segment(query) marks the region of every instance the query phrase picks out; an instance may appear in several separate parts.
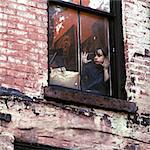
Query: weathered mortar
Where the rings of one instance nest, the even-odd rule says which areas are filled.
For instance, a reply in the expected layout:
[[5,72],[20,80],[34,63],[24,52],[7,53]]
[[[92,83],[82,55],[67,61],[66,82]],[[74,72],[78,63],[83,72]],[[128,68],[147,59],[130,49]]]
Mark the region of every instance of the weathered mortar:
[[[34,1],[28,0],[30,1],[22,0],[24,1],[10,0],[2,0],[0,4],[0,40],[1,38],[0,47],[0,82],[2,86],[15,88],[20,90],[28,95],[33,96],[41,96],[42,92],[42,87],[47,85],[47,30],[47,0]],[[135,0],[128,0],[123,2],[123,12],[122,10],[123,20],[124,42],[125,46],[126,66],[127,80],[126,84],[126,88],[128,95],[129,100],[138,102],[141,106],[140,100],[141,98],[145,100],[141,103],[144,105],[147,105],[147,99],[149,98],[150,88],[143,85],[150,83],[149,71],[150,73],[150,65],[149,55],[150,47],[150,21],[149,17],[150,7],[148,0],[143,0],[139,1]],[[135,80],[135,85],[132,84],[132,78],[136,79]],[[140,57],[134,54],[142,54],[144,57]],[[146,109],[141,108],[141,112]],[[21,48],[22,53],[19,52]]]
[[136,102],[139,107],[139,112],[147,113],[150,114],[149,108],[150,106],[149,99],[150,95],[150,54],[149,56],[150,50],[150,16],[149,18],[150,10],[150,2],[147,0],[128,0],[123,3],[123,13],[122,11],[123,16],[123,20],[124,40],[125,47],[126,65],[126,71],[127,77],[126,88],[128,95],[128,100]]
[[[128,100],[133,101],[136,103],[139,109],[137,113],[132,115],[117,112],[119,113],[97,109],[91,109],[83,107],[71,106],[60,104],[47,104],[43,102],[38,103],[25,101],[25,98],[6,97],[1,98],[0,103],[0,113],[10,113],[12,116],[12,120],[9,124],[1,120],[0,131],[0,146],[5,148],[10,145],[13,150],[12,139],[12,135],[19,139],[30,142],[41,143],[60,147],[96,150],[109,150],[116,149],[120,150],[124,149],[131,150],[150,150],[150,109],[149,95],[150,91],[150,61],[149,57],[150,45],[150,2],[147,0],[127,0],[123,2],[123,21],[124,39],[126,63],[126,69],[127,77],[126,88],[128,95]],[[47,85],[47,9],[47,0],[1,0],[0,3],[0,84],[2,86],[14,88],[32,97],[42,97],[42,87]],[[6,139],[6,144],[2,141]]]
[[4,131],[5,132],[1,132],[0,135],[0,150],[14,150],[14,136],[13,135],[9,133]]
[[41,97],[42,93],[42,87],[47,85],[47,26],[47,1],[45,0],[38,1],[26,0],[1,0],[0,5],[0,40],[1,38],[0,47],[0,83],[2,86],[15,88],[31,96]]
[[[108,150],[117,149],[121,150],[126,148],[134,145],[138,145],[142,149],[150,149],[150,140],[149,128],[141,125],[135,125],[132,123],[128,123],[128,115],[123,113],[116,113],[109,111],[105,111],[94,109],[92,110],[88,108],[72,106],[62,105],[54,103],[53,105],[43,101],[41,102],[29,102],[21,100],[17,98],[11,97],[1,97],[0,106],[0,112],[6,113],[10,113],[12,115],[12,119],[11,123],[1,122],[0,132],[4,131],[10,133],[15,136],[15,138],[19,139],[23,141],[37,143],[41,143],[61,147],[73,149],[75,148],[84,149],[95,149]],[[7,105],[6,107],[5,100],[7,100]]]

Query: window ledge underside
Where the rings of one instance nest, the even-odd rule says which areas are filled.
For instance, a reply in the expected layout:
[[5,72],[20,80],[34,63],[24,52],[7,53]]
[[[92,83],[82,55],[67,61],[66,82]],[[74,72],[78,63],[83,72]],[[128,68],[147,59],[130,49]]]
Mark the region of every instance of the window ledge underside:
[[87,92],[76,90],[71,89],[57,86],[51,85],[49,87],[45,87],[44,89],[44,93],[45,99],[50,100],[51,102],[51,100],[63,103],[78,105],[83,105],[89,107],[95,108],[99,108],[112,111],[123,112],[130,113],[134,113],[137,111],[137,107],[135,103],[126,101],[124,100],[108,97],[95,94]]

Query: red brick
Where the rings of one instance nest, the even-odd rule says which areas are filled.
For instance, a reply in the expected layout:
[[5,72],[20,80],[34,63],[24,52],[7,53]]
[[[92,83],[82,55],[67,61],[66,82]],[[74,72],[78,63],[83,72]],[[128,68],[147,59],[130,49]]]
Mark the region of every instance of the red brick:
[[40,40],[38,38],[38,34],[31,32],[29,33],[28,34],[28,38],[31,39],[36,40]]
[[8,48],[15,50],[20,50],[24,51],[28,50],[28,46],[23,44],[21,44],[14,42],[9,42],[8,44]]
[[47,10],[45,9],[47,9],[47,4],[45,3],[37,3],[37,7],[43,9]]
[[4,52],[9,56],[22,56],[22,54],[18,52],[18,50],[7,49],[7,52]]
[[18,78],[14,78],[14,83],[15,85],[23,87],[25,84],[25,80],[23,79]]
[[0,68],[0,76],[5,76],[6,74],[6,68]]
[[16,15],[16,10],[15,9],[11,9],[6,7],[4,9],[5,14]]
[[7,68],[7,75],[17,78],[18,78],[26,79],[26,75],[27,77],[26,73],[13,70],[9,69],[9,71]]
[[5,80],[5,76],[1,75],[0,76],[0,87],[1,85]]
[[14,83],[14,77],[9,76],[5,76],[5,80],[4,83],[7,84],[12,85],[13,87]]
[[0,46],[3,47],[7,47],[7,41],[1,40],[0,42]]
[[7,48],[3,47],[0,46],[0,54],[4,54],[5,55],[7,51]]
[[25,87],[30,88],[34,88],[35,81],[33,82],[34,81],[30,82],[30,80],[29,80],[25,82]]

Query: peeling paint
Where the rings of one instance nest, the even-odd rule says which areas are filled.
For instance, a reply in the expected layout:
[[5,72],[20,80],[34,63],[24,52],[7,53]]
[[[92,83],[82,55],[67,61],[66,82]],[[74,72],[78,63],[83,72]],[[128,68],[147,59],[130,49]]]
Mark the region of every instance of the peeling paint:
[[113,131],[114,131],[120,134],[125,135],[129,135],[129,131],[126,125],[126,120],[125,116],[121,116],[117,117],[114,121],[113,119],[111,124],[112,124]]

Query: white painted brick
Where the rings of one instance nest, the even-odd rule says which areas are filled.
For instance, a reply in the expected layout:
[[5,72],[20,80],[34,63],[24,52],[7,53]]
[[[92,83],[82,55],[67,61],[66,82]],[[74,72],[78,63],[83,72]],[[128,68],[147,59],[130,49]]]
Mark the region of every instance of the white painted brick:
[[[17,8],[18,10],[25,11],[27,10],[27,6],[23,5],[19,5]],[[24,13],[25,13],[25,12],[24,11]]]
[[28,12],[20,11],[18,11],[17,14],[19,16],[31,19],[35,19],[37,17],[35,15]]
[[1,20],[0,22],[0,26],[7,26],[7,21],[5,20]]
[[17,0],[17,3],[19,3],[23,4],[28,5],[28,0]]
[[0,33],[6,33],[7,29],[6,31],[6,28],[4,28],[0,27]]
[[25,29],[25,25],[23,24],[18,23],[17,25],[18,29],[24,30]]
[[8,58],[4,55],[1,55],[0,53],[0,61],[3,60],[1,61],[6,61],[7,59]]
[[0,13],[0,19],[7,19],[8,17],[8,15],[6,14]]

